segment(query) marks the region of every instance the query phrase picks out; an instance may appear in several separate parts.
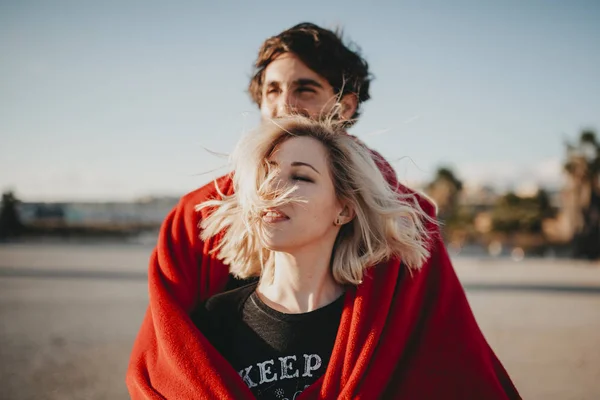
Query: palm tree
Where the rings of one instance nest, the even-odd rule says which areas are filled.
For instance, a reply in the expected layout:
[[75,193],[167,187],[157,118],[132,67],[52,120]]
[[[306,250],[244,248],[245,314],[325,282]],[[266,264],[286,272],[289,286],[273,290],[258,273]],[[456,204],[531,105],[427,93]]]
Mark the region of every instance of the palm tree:
[[575,145],[567,144],[567,160],[565,164],[565,169],[568,179],[565,194],[565,210],[568,214],[572,223],[573,245],[574,257],[591,259],[600,258],[600,145],[596,138],[596,133],[591,130],[583,130],[581,134],[579,140]]
[[426,190],[429,195],[436,203],[438,207],[438,215],[441,220],[447,220],[453,216],[457,209],[459,195],[462,189],[462,182],[457,178],[452,170],[446,167],[440,167],[437,171],[434,180],[427,186]]

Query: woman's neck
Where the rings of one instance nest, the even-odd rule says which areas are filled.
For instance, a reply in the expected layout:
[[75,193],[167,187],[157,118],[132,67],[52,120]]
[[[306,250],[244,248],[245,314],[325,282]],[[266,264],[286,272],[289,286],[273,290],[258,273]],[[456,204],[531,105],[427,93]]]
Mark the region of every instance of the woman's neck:
[[330,267],[330,259],[331,255],[330,249],[326,256],[319,251],[301,252],[294,254],[279,252],[275,252],[275,261],[273,281],[271,282],[261,280],[257,288],[257,293],[264,302],[272,308],[285,313],[301,313],[313,311],[331,303],[342,295],[344,288],[334,280]]

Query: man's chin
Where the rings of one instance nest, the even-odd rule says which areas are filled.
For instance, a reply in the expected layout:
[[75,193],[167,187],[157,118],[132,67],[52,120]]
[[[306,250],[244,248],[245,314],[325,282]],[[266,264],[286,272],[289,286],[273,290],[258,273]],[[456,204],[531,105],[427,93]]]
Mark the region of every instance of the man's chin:
[[341,120],[337,116],[330,113],[326,113],[314,112],[312,113],[307,110],[301,111],[294,111],[286,113],[279,113],[271,115],[267,115],[261,114],[261,119],[262,121],[274,119],[278,118],[293,117],[297,116],[309,118],[318,121],[336,120],[335,121]]

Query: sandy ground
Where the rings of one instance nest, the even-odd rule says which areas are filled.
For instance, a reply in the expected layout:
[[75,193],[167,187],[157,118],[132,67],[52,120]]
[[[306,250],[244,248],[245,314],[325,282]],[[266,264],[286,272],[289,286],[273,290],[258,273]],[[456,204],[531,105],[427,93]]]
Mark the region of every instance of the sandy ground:
[[[147,305],[146,271],[150,248],[141,246],[91,246],[55,245],[0,245],[0,399],[128,399],[124,378],[131,347]],[[565,261],[526,260],[518,263],[507,260],[484,260],[457,258],[453,263],[466,289],[471,305],[483,332],[505,366],[525,399],[600,399],[600,265]]]

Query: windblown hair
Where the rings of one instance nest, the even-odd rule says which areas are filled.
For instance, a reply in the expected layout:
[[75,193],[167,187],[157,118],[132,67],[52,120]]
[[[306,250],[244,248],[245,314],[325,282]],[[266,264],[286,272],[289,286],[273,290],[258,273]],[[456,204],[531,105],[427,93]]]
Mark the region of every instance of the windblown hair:
[[357,108],[350,120],[345,122],[347,127],[353,124],[359,117],[361,104],[370,99],[369,88],[373,78],[369,71],[368,62],[360,55],[360,49],[353,43],[344,44],[341,33],[322,28],[312,23],[305,22],[296,25],[266,40],[261,47],[254,65],[254,69],[248,90],[253,101],[260,107],[262,100],[262,93],[264,82],[264,73],[267,66],[282,54],[293,53],[308,67],[327,80],[332,87],[338,99],[349,93],[356,95],[357,99]]
[[262,217],[264,210],[292,203],[301,203],[306,200],[294,196],[295,186],[281,188],[271,184],[277,177],[277,171],[269,167],[267,159],[279,144],[292,137],[311,137],[323,144],[327,152],[330,172],[338,200],[349,205],[356,214],[352,221],[342,226],[332,250],[332,274],[337,283],[357,285],[362,281],[365,269],[393,257],[398,257],[410,268],[418,270],[429,256],[429,233],[427,229],[428,222],[436,222],[420,208],[416,195],[396,193],[389,185],[376,165],[369,150],[355,139],[345,133],[340,123],[332,120],[317,121],[301,116],[294,116],[265,121],[256,131],[248,133],[239,143],[231,157],[233,165],[234,194],[207,201],[197,206],[198,210],[208,207],[212,210],[209,216],[201,222],[201,238],[205,240],[223,232],[222,239],[214,250],[223,261],[230,266],[230,271],[240,279],[259,275],[263,279],[272,279],[274,268],[274,253],[264,244],[267,233]]

